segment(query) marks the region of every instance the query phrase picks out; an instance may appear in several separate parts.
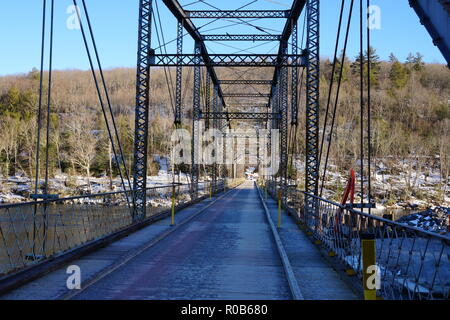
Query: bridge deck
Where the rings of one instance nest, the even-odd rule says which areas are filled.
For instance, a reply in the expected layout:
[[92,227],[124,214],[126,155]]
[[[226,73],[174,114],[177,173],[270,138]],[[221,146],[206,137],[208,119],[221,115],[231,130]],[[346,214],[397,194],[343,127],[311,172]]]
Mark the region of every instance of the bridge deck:
[[[164,219],[102,249],[70,263],[81,268],[84,289],[80,292],[75,291],[69,292],[66,288],[66,268],[62,268],[1,297],[3,299],[52,299],[63,298],[86,299],[292,299],[285,273],[256,189],[248,182],[210,205],[211,200],[200,203],[179,212],[176,217],[178,224],[189,217],[193,219],[178,227],[168,236],[160,237],[170,231],[169,219]],[[279,233],[303,296],[307,299],[355,299],[356,297],[328,264],[309,240],[296,226],[293,220],[283,214],[283,225]],[[266,202],[275,222],[277,212],[276,203],[270,199]],[[135,256],[131,253],[140,248],[141,252]],[[150,246],[151,241],[159,237],[159,241]],[[196,217],[192,216],[202,209],[206,209]]]

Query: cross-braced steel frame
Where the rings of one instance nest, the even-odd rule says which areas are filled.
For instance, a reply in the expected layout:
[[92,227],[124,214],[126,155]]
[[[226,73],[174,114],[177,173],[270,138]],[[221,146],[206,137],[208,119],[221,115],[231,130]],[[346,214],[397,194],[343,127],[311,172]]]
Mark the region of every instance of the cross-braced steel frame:
[[272,35],[268,34],[254,35],[233,35],[228,34],[224,35],[202,35],[202,40],[205,41],[253,41],[251,42],[260,41],[278,41],[281,39],[281,35]]
[[220,80],[220,84],[229,85],[272,85],[272,80]]
[[215,10],[204,10],[200,11],[185,11],[188,18],[192,18],[221,19],[229,19],[233,18],[238,19],[252,19],[256,18],[260,19],[265,18],[287,18],[291,12],[288,10]]
[[228,94],[224,94],[224,97],[235,98],[269,98],[270,96],[269,94],[255,93],[232,93]]
[[148,136],[149,105],[150,95],[150,67],[149,62],[151,46],[152,3],[152,0],[140,0],[139,17],[138,44],[137,78],[136,83],[135,131],[133,185],[136,200],[133,215],[133,220],[136,221],[145,218],[146,210],[147,158]]
[[[308,55],[306,89],[307,87],[306,116],[306,143],[305,190],[307,193],[317,195],[318,191],[319,161],[318,156],[319,132],[319,80],[320,76],[319,37],[319,20],[320,16],[319,7],[319,0],[308,0],[307,11],[307,53]],[[305,204],[305,209],[310,210],[314,209],[314,201],[311,197]]]
[[[174,122],[178,128],[182,122],[182,97],[183,67],[193,67],[192,89],[191,192],[193,199],[198,196],[199,167],[202,153],[201,136],[204,130],[211,128],[222,130],[225,124],[231,129],[231,120],[252,120],[260,123],[259,128],[276,129],[279,133],[279,154],[270,153],[272,163],[279,162],[279,170],[275,173],[283,189],[287,184],[288,142],[288,125],[297,126],[298,94],[298,68],[307,67],[306,135],[306,192],[317,193],[317,158],[319,78],[319,0],[294,0],[290,10],[219,10],[187,11],[175,0],[162,0],[177,20],[177,53],[156,54],[150,47],[152,0],[140,0],[137,86],[134,179],[134,188],[136,192],[135,218],[145,217],[148,122],[150,92],[150,66],[176,67],[175,113]],[[253,18],[276,19],[286,19],[285,26],[281,34],[218,34],[202,35],[191,19],[255,19]],[[205,41],[276,41],[280,43],[278,54],[208,54]],[[220,80],[214,70],[218,67],[274,67],[274,79],[232,79]],[[267,99],[266,111],[262,112],[249,112],[231,111],[231,105],[226,104],[225,98],[241,98],[252,99]],[[298,30],[297,21],[307,4],[307,49],[302,51],[298,46]],[[267,86],[271,93],[243,93],[239,85],[260,86]],[[195,45],[193,54],[183,53],[183,44],[184,30],[194,41]],[[219,174],[225,174],[226,166],[214,164],[211,169],[214,190]],[[272,134],[269,129],[262,142],[271,150]],[[235,149],[235,145],[228,145],[224,138],[223,149],[223,157],[227,160],[227,151]],[[227,94],[223,93],[221,85],[227,85]],[[237,103],[234,108],[241,108],[244,104]],[[228,137],[225,131],[223,138]]]

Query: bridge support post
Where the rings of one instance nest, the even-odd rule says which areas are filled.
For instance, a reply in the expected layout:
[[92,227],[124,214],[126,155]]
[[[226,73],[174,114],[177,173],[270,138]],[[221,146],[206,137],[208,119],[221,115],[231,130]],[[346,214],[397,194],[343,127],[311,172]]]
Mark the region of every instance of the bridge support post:
[[195,47],[195,60],[196,66],[194,67],[193,110],[192,140],[192,147],[191,154],[192,158],[191,167],[191,181],[192,185],[191,190],[191,195],[192,199],[198,199],[198,190],[199,168],[199,162],[200,136],[201,132],[200,127],[200,107],[201,85],[201,71],[200,62],[201,46],[200,42],[196,42]]
[[[175,115],[175,119],[174,123],[177,128],[181,125],[182,111],[182,75],[183,67],[179,65],[176,68],[176,94]],[[183,21],[181,18],[178,22],[177,31],[177,53],[179,56],[177,60],[180,65],[182,60],[181,56],[183,53]]]
[[150,85],[150,68],[151,42],[152,8],[152,0],[141,0],[139,10],[138,50],[137,70],[136,91],[135,124],[134,159],[133,184],[133,189],[135,193],[135,204],[133,212],[133,221],[138,221],[145,218],[146,212],[147,160],[148,132]]
[[210,117],[209,115],[211,110],[210,106],[211,106],[210,102],[211,92],[210,93],[211,87],[211,78],[209,73],[207,70],[206,74],[206,78],[205,85],[206,85],[205,92],[205,110],[207,115],[205,121],[205,131],[209,129],[210,125]]
[[[279,110],[281,114],[281,119],[279,123],[280,133],[280,187],[283,192],[283,196],[287,183],[287,175],[288,153],[288,142],[287,144],[288,136],[288,72],[287,67],[283,66],[281,69],[280,76],[279,89],[279,95],[280,101]],[[283,65],[287,62],[287,43],[283,43],[282,54]]]
[[281,228],[281,220],[282,202],[283,192],[280,188],[280,190],[278,190],[278,196],[277,194],[278,202],[278,229]]
[[[291,96],[291,126],[297,126],[298,122],[298,66],[299,64],[297,60],[293,61],[294,66],[292,67],[291,74],[291,82],[292,86],[291,91],[292,89]],[[297,56],[298,52],[298,26],[296,21],[292,26],[292,54]]]
[[[217,185],[218,167],[218,163],[219,159],[218,155],[219,155],[218,149],[220,146],[216,140],[217,136],[214,139],[214,146],[215,144],[214,153],[214,162],[212,168],[212,180],[214,193],[217,192]],[[212,109],[213,107],[213,112],[218,112],[218,87],[214,85],[213,92],[213,102]],[[213,120],[213,128],[217,130],[218,128],[219,130],[219,120],[215,118]]]
[[[320,9],[319,0],[308,0],[307,7],[307,79],[306,87],[307,89],[306,104],[306,155],[305,186],[305,191],[310,194],[318,195],[319,160],[318,159],[319,123],[319,72],[320,68],[319,45],[319,25]],[[314,213],[317,207],[315,198],[311,197],[306,197],[305,206],[306,213]]]
[[172,199],[171,216],[171,226],[174,226],[175,224],[175,211],[176,193],[176,189],[174,184],[172,187]]

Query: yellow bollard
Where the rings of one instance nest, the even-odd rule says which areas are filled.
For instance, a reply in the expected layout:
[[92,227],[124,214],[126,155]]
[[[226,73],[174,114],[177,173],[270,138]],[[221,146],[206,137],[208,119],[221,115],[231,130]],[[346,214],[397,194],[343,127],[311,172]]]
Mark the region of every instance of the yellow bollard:
[[172,203],[171,220],[171,225],[174,226],[175,224],[175,200],[176,196],[175,191],[175,185],[173,185],[172,190]]
[[364,296],[365,300],[377,300],[376,294],[376,290],[377,278],[380,275],[377,275],[378,269],[376,265],[376,242],[374,234],[362,234],[361,237],[361,242],[363,270],[363,278]]
[[281,212],[282,196],[282,192],[280,189],[278,192],[278,228],[282,227],[281,226]]

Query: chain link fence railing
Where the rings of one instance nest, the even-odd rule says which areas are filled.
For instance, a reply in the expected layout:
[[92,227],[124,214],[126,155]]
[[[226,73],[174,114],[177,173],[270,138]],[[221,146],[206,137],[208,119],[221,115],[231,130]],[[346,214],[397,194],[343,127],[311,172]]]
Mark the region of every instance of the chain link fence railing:
[[[132,195],[131,191],[114,192],[14,204],[0,205],[0,277],[16,272],[56,255],[110,235],[132,225],[133,221]],[[182,184],[168,185],[152,187],[146,190],[147,198],[146,218],[170,211],[172,204],[173,191],[175,188],[175,206],[180,209],[196,201],[236,186],[237,181],[230,179],[220,179],[214,185],[211,181],[199,182],[199,199],[191,199],[190,185]]]
[[[384,299],[402,300],[441,299],[450,299],[450,251],[449,246],[450,240],[449,233],[441,234],[431,232],[362,212],[341,204],[311,195],[292,187],[288,187],[283,196],[283,204],[285,208],[296,215],[299,221],[305,225],[309,233],[333,256],[340,260],[347,270],[353,272],[362,282],[363,276],[363,267],[362,238],[369,233],[375,240],[376,263],[379,282],[376,294]],[[267,191],[275,198],[278,190],[275,182],[266,182]],[[304,206],[306,200],[314,204],[313,209],[305,213]]]

